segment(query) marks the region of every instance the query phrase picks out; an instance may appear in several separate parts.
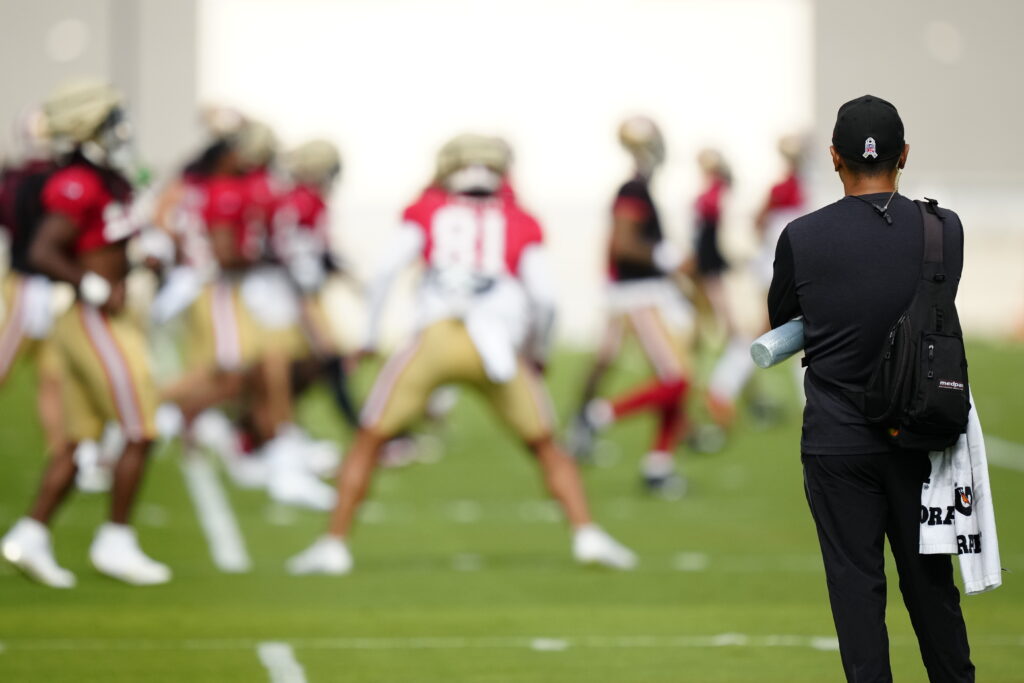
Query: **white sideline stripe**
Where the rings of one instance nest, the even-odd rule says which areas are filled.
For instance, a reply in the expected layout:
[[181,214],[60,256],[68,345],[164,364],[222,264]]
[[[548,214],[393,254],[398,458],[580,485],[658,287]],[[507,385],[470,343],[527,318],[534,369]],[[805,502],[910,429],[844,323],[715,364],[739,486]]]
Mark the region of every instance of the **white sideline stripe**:
[[222,571],[228,573],[243,573],[251,570],[251,563],[236,519],[215,471],[204,456],[198,453],[185,453],[181,459],[181,466],[187,487],[209,547],[214,564]]
[[[723,633],[708,635],[657,635],[534,637],[411,637],[407,638],[365,637],[291,638],[287,644],[248,638],[218,639],[9,639],[4,643],[8,651],[163,651],[186,650],[221,651],[250,650],[266,645],[284,645],[289,648],[317,650],[429,650],[496,649],[562,650],[570,648],[593,649],[637,649],[738,647],[747,648],[806,648],[824,651],[835,650],[838,646],[836,637],[784,634],[753,635],[738,633]],[[1024,648],[1024,634],[989,634],[970,638],[973,644],[995,647]],[[917,647],[914,637],[889,636],[895,647]]]
[[307,679],[303,667],[296,659],[292,646],[284,642],[266,641],[257,644],[257,652],[260,660],[270,675],[270,683],[306,683]]
[[985,436],[986,454],[989,463],[995,466],[1024,472],[1024,445],[991,436]]

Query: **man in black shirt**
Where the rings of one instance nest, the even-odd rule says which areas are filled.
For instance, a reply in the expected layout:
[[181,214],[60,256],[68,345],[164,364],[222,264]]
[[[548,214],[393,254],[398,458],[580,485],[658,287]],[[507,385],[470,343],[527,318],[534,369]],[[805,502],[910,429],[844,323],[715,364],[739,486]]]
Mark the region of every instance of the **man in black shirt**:
[[[884,428],[868,422],[843,392],[862,388],[877,363],[889,329],[911,301],[923,264],[923,224],[917,205],[897,192],[898,176],[908,157],[902,120],[891,103],[866,95],[840,107],[829,151],[844,188],[845,198],[788,224],[779,240],[768,301],[772,327],[803,315],[808,366],[801,448],[807,499],[817,528],[846,679],[860,683],[891,681],[885,619],[886,593],[883,546],[888,537],[900,579],[899,583],[931,682],[975,681],[950,556],[919,554],[919,516],[922,485],[930,470],[928,454],[896,448]],[[957,214],[942,208],[945,271],[957,289],[963,261],[963,230]]]

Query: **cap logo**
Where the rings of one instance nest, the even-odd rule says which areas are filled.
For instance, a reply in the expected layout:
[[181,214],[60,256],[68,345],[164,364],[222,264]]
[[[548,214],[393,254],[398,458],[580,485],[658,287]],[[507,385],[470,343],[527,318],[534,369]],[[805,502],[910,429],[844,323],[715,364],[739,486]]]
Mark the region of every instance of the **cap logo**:
[[871,157],[877,159],[878,155],[876,149],[876,140],[872,137],[868,137],[865,141],[865,146],[863,156],[864,159]]

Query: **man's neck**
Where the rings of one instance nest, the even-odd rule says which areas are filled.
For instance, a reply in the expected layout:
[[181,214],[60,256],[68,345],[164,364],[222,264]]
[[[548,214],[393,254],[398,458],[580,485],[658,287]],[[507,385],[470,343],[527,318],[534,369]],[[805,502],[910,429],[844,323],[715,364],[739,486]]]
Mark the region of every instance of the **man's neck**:
[[887,175],[875,176],[868,177],[862,176],[844,176],[840,176],[844,187],[844,194],[847,196],[855,196],[878,193],[891,193],[896,192],[895,177]]

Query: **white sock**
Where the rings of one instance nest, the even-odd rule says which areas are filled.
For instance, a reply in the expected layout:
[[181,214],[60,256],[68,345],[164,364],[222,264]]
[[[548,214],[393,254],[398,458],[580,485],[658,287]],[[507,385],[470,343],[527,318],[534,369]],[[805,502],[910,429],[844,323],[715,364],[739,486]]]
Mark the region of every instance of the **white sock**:
[[610,402],[604,399],[597,398],[588,402],[584,410],[586,419],[592,423],[595,427],[603,427],[615,421],[614,410]]
[[715,366],[709,380],[709,393],[714,397],[731,403],[735,401],[752,374],[755,366],[749,352],[750,341],[744,338],[733,337]]

